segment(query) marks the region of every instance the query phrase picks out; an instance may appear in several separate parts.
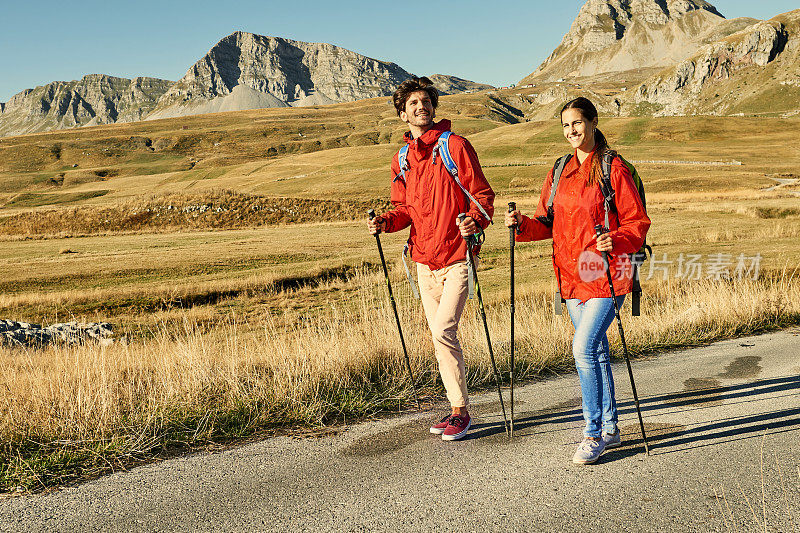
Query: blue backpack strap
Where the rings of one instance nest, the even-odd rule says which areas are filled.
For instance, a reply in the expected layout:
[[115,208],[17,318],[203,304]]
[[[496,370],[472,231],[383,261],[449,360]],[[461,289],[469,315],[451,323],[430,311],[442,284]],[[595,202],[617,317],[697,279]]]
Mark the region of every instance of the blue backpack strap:
[[398,151],[398,163],[400,170],[393,180],[401,179],[405,182],[405,173],[408,168],[407,161],[407,157],[409,146],[410,145],[406,144]]
[[452,134],[452,131],[446,131],[441,134],[437,141],[437,150],[441,157],[444,164],[448,171],[452,176],[457,177],[458,173],[457,165],[455,163],[449,151],[449,139]]
[[452,134],[450,130],[441,134],[433,151],[433,163],[435,164],[437,153],[441,158],[444,165],[468,200],[476,206],[481,214],[493,225],[493,221],[486,211],[468,190],[462,184],[458,176],[458,168],[449,151],[449,139]]

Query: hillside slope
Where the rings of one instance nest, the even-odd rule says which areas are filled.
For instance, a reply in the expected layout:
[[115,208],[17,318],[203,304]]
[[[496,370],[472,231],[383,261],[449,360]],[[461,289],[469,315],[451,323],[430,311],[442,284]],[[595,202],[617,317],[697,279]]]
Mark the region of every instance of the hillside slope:
[[632,106],[646,106],[647,114],[674,115],[698,113],[724,115],[742,113],[749,114],[756,113],[779,114],[792,113],[800,110],[800,9],[752,25],[723,39],[704,46],[692,57],[642,83],[626,101]]
[[[287,156],[310,154],[297,160],[338,166],[335,149],[355,148],[357,154],[366,154],[366,148],[373,147],[382,154],[379,167],[383,170],[388,156],[398,149],[405,127],[385,97],[353,102],[319,107],[261,109],[118,124],[0,138],[0,210],[7,212],[48,205],[67,205],[104,202],[116,199],[196,188],[230,188],[267,193],[242,165],[256,162],[256,166],[274,168]],[[497,98],[484,93],[441,97],[438,114],[453,120],[453,131],[467,135],[524,120],[520,111]],[[307,174],[305,162],[287,170],[286,177]],[[363,164],[342,167],[343,175],[358,173]]]

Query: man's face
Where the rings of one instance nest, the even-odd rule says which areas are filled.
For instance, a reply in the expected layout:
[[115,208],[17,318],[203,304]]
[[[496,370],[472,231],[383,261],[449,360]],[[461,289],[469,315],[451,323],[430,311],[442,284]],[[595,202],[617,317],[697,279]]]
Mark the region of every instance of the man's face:
[[423,128],[427,128],[432,124],[435,116],[435,110],[431,100],[426,91],[417,91],[412,93],[407,100],[405,106],[405,110],[400,113],[400,119],[412,126]]

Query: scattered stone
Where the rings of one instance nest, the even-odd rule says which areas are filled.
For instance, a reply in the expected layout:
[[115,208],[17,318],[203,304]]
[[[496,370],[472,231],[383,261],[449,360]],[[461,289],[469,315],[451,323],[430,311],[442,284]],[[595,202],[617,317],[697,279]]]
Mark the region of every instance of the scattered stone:
[[33,324],[0,319],[0,346],[23,347],[39,347],[50,344],[61,344],[71,346],[83,344],[89,342],[95,342],[102,346],[113,344],[113,326],[109,323],[80,323],[76,322],[60,323],[44,327],[38,324]]

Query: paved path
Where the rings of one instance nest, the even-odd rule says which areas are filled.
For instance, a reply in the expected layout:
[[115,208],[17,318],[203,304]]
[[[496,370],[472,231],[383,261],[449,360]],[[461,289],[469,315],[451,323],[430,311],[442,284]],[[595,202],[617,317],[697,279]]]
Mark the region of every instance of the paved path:
[[502,432],[495,395],[488,393],[473,397],[476,423],[467,440],[448,444],[429,434],[426,427],[435,413],[420,413],[352,426],[334,436],[307,439],[275,438],[214,454],[198,454],[141,467],[46,495],[0,500],[0,531],[550,531],[764,531],[764,513],[768,531],[800,531],[800,330],[796,330],[721,342],[708,347],[665,354],[633,364],[652,450],[651,457],[644,456],[624,364],[615,367],[623,437],[628,444],[603,456],[598,464],[582,467],[571,464],[571,456],[582,432],[578,382],[574,374],[527,385],[518,390],[517,430],[511,443]]

